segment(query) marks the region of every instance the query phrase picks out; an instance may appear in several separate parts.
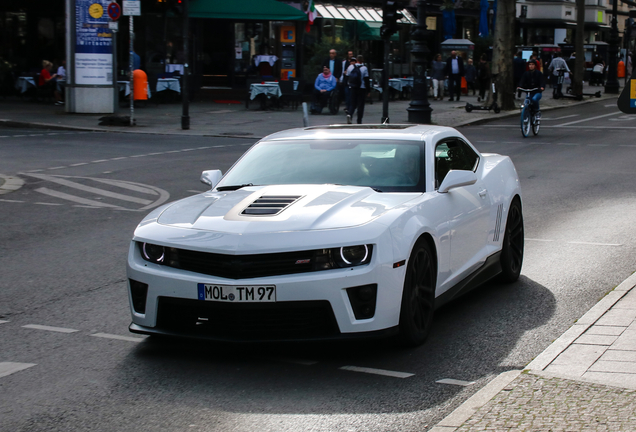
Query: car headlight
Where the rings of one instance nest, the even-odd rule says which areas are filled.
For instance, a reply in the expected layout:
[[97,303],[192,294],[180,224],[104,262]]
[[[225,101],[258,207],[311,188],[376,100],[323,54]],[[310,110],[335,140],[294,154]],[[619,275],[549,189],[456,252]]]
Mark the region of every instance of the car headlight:
[[316,270],[324,270],[336,268],[345,268],[368,264],[370,262],[372,253],[372,245],[354,245],[321,250],[317,252],[315,259]]
[[165,247],[149,243],[141,243],[141,249],[142,257],[146,260],[153,263],[163,263],[166,255]]

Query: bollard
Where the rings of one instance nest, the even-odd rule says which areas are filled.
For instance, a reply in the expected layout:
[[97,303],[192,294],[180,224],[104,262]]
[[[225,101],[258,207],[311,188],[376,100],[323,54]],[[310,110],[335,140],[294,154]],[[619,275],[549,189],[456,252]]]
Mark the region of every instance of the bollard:
[[302,103],[303,115],[303,125],[304,127],[308,127],[309,125],[308,114],[307,103],[305,102]]

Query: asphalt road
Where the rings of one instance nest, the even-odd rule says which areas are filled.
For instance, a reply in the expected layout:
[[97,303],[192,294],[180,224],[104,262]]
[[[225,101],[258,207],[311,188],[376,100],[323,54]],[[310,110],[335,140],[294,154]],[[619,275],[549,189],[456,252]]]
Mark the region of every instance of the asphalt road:
[[[130,321],[125,279],[125,261],[132,231],[150,207],[206,190],[198,179],[203,169],[227,169],[252,142],[241,139],[196,138],[0,129],[0,174],[17,176],[26,182],[19,190],[0,197],[0,431],[422,431],[431,427],[502,371],[522,368],[634,269],[636,224],[634,220],[636,143],[630,140],[636,121],[601,103],[544,113],[542,129],[537,137],[522,138],[516,118],[460,129],[481,151],[510,154],[518,170],[524,194],[526,257],[520,281],[512,287],[490,283],[439,310],[428,343],[414,350],[397,349],[391,342],[332,344],[255,345],[241,346],[184,342],[152,342],[126,331]],[[350,366],[387,371],[388,376],[351,370]],[[2,367],[11,363],[25,369],[3,376]],[[458,380],[457,384],[439,384],[442,379]]]

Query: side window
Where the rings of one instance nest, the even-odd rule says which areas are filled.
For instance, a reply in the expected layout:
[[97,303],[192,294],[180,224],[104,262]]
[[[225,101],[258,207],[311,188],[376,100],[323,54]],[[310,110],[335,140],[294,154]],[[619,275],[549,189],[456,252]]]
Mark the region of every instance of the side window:
[[436,189],[441,184],[449,170],[469,170],[473,171],[477,168],[479,157],[468,144],[457,138],[452,138],[438,142],[435,151],[435,169]]

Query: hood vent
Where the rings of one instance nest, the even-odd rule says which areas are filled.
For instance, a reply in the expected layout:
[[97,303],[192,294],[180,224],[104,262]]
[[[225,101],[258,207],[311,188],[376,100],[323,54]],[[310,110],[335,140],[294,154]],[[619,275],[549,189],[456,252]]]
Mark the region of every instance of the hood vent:
[[299,199],[302,197],[300,196],[262,196],[251,204],[241,212],[241,215],[254,216],[272,216],[277,215]]

